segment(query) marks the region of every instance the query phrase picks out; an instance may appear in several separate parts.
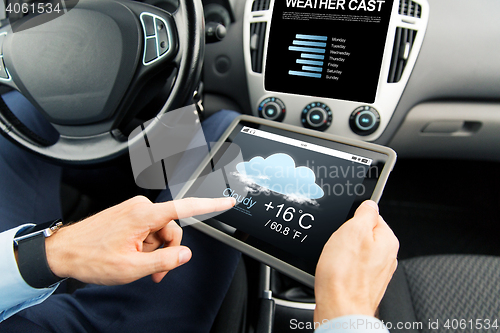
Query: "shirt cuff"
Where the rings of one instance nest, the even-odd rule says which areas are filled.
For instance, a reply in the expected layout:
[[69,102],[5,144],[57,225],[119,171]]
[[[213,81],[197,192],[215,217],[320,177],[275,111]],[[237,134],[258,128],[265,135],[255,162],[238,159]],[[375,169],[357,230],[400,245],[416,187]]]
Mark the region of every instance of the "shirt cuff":
[[320,327],[314,333],[366,333],[387,333],[389,332],[385,326],[382,321],[374,317],[363,315],[350,315],[324,321]]
[[6,319],[16,313],[28,307],[41,303],[53,293],[59,284],[52,287],[39,289],[33,288],[26,283],[20,274],[14,252],[13,241],[17,232],[34,224],[26,224],[0,233],[0,272],[2,272],[2,277],[0,280],[0,322]]

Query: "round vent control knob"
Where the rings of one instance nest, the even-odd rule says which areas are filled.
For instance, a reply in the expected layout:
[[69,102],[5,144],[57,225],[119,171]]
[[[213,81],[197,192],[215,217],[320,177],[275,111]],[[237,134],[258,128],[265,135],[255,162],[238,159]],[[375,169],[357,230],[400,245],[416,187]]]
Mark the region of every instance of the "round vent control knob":
[[352,130],[355,133],[362,136],[366,136],[371,134],[375,132],[378,128],[380,123],[380,116],[376,109],[372,107],[367,106],[363,106],[354,110],[350,117],[349,123]]
[[322,103],[318,102],[314,102],[307,105],[303,110],[301,114],[301,121],[304,127],[322,131],[326,130],[330,126],[332,122],[333,116],[332,112],[328,106]]
[[263,100],[259,105],[259,116],[265,119],[276,121],[281,121],[285,118],[286,109],[285,104],[279,99],[274,97],[270,97]]

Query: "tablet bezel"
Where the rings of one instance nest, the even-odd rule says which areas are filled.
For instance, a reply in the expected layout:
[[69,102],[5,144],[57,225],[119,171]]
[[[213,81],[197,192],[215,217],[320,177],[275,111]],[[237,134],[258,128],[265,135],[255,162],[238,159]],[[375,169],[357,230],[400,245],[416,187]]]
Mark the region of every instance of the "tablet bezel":
[[[236,118],[226,130],[218,141],[213,147],[209,155],[200,164],[194,173],[192,178],[182,188],[174,199],[181,199],[187,192],[229,136],[240,122],[245,122],[268,126],[317,138],[332,141],[386,155],[387,159],[371,196],[370,199],[378,203],[383,192],[385,185],[397,159],[396,153],[390,148],[370,143],[337,136],[316,131],[245,115]],[[271,255],[255,247],[241,241],[215,228],[204,222],[192,217],[182,220],[187,224],[200,231],[238,250],[247,255],[272,267],[314,289],[314,276],[287,262]]]

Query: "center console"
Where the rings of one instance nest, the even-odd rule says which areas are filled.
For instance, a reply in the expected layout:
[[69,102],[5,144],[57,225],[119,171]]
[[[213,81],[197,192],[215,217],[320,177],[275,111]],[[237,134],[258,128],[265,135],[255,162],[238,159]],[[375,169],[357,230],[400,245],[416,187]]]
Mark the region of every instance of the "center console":
[[[394,2],[369,0],[248,0],[246,4],[243,24],[244,58],[252,115],[267,119],[361,140],[373,141],[380,137],[391,119],[408,81],[423,42],[429,16],[429,6],[427,0],[394,0]],[[313,290],[294,281],[262,264],[261,287],[262,297],[270,300],[275,306],[274,316],[271,324],[281,332],[294,331],[302,324],[313,321],[313,312],[315,307]],[[338,7],[343,4],[348,9],[350,4],[364,10],[347,16],[328,12],[329,8]],[[390,8],[376,7],[390,2]],[[322,3],[329,5],[322,9],[317,7]]]
[[385,0],[256,0],[246,2],[243,27],[244,55],[250,100],[253,115],[272,120],[366,141],[374,141],[381,135],[389,122],[400,99],[415,63],[424,38],[429,15],[429,6],[426,0]]

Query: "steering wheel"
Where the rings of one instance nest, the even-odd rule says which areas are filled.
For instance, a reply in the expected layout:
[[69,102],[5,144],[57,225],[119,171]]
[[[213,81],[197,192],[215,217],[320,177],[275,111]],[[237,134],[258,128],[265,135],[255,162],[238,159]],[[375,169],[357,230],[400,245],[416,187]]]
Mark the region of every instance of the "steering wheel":
[[[73,165],[86,165],[108,161],[126,152],[128,148],[128,140],[118,127],[136,115],[142,94],[147,94],[151,83],[165,70],[174,76],[170,92],[157,116],[184,105],[191,100],[199,82],[204,53],[204,21],[201,0],[179,0],[179,8],[173,13],[143,3],[124,0],[82,0],[59,2],[65,4],[64,12],[30,15],[0,30],[0,83],[9,86],[24,95],[44,116],[60,134],[58,141],[53,145],[32,132],[17,119],[5,105],[0,105],[0,127],[2,134],[17,145],[60,164]],[[164,125],[158,121],[152,121],[144,130],[146,134]]]

